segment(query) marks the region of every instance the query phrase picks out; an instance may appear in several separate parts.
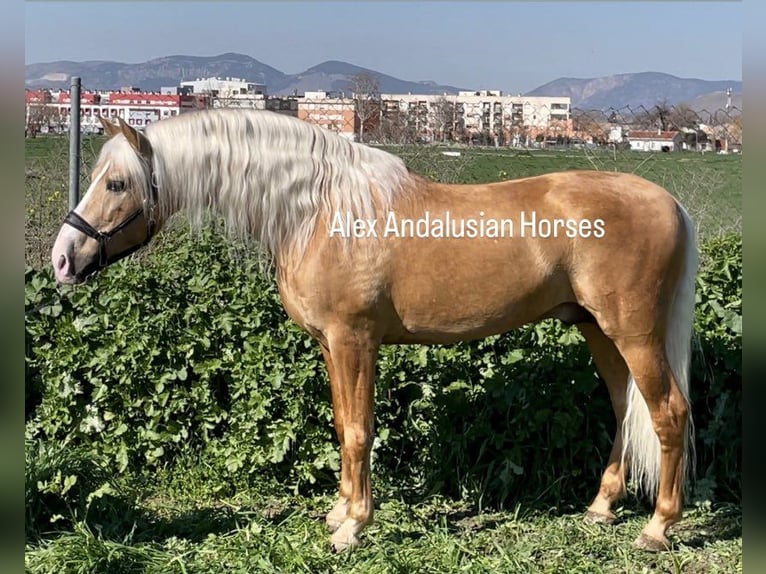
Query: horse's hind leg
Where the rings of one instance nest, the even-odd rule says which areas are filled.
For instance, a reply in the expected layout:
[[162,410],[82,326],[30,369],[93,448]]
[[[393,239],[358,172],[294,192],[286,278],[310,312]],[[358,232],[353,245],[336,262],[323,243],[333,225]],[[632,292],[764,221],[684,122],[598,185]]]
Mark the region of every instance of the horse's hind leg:
[[577,324],[585,338],[600,376],[607,385],[616,420],[616,428],[614,440],[606,468],[602,476],[599,491],[586,512],[586,521],[612,524],[616,518],[612,511],[613,504],[625,494],[625,474],[622,462],[622,428],[627,402],[626,394],[629,371],[626,364],[615,345],[603,332],[598,325],[591,323]]
[[[662,550],[670,547],[666,534],[667,528],[681,518],[682,512],[683,484],[685,477],[686,437],[689,418],[689,407],[669,364],[663,342],[650,335],[638,338],[617,339],[616,343],[626,361],[640,394],[629,392],[628,423],[625,439],[629,444],[632,459],[631,466],[633,477],[645,491],[652,495],[656,494],[655,513],[634,544],[640,548],[651,550]],[[642,402],[648,407],[648,416],[642,416],[647,410]]]

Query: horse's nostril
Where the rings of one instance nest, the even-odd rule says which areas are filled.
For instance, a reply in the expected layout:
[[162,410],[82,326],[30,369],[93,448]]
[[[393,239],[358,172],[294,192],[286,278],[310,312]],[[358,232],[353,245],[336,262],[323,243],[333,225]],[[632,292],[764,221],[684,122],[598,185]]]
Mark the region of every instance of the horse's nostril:
[[61,254],[57,262],[57,270],[60,271],[64,270],[67,265],[67,259],[66,255],[62,254]]

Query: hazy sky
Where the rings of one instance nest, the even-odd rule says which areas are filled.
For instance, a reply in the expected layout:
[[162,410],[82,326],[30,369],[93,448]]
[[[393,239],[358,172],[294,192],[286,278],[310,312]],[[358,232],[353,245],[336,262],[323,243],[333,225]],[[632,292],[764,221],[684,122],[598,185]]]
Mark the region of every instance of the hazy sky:
[[562,76],[583,78],[630,72],[655,71],[710,80],[741,80],[743,7],[740,2],[552,2],[254,2],[26,2],[25,63],[61,60],[110,60],[133,63],[168,55],[214,55],[226,52],[244,53],[286,73],[296,73],[326,60],[342,60],[408,80],[429,80],[471,89],[501,89],[509,93],[524,92]]

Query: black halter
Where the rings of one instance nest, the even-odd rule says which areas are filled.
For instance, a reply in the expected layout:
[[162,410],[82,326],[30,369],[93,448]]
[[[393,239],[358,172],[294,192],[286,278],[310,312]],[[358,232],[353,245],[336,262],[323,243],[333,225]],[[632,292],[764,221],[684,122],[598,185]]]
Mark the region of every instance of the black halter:
[[[155,233],[156,223],[154,213],[158,197],[158,189],[151,174],[149,178],[151,182],[149,196],[144,198],[143,205],[110,231],[99,231],[72,209],[64,219],[64,223],[69,225],[99,242],[99,252],[98,261],[89,265],[77,274],[81,276],[86,276],[107,266],[131,254],[149,243]],[[111,238],[122,231],[142,214],[146,215],[147,231],[144,241],[110,257],[107,253],[107,246]]]

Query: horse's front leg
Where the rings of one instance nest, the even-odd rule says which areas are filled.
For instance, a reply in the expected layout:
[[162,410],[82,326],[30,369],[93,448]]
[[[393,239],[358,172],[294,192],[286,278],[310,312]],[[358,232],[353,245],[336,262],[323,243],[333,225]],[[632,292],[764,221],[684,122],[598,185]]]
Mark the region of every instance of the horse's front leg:
[[370,471],[370,457],[374,434],[374,379],[379,343],[370,337],[353,331],[345,331],[327,336],[327,346],[323,350],[330,378],[336,431],[341,447],[341,479],[339,500],[327,516],[327,524],[333,532],[331,539],[333,549],[339,551],[358,544],[358,535],[373,518],[373,502]]
[[341,477],[339,489],[339,497],[333,508],[326,516],[326,524],[333,534],[346,519],[348,515],[349,499],[351,495],[351,480],[349,472],[349,464],[344,460],[345,456],[343,447],[344,441],[344,430],[339,391],[336,391],[337,380],[332,356],[327,346],[321,344],[322,351],[331,385],[334,415],[334,424],[337,438],[341,448]]

